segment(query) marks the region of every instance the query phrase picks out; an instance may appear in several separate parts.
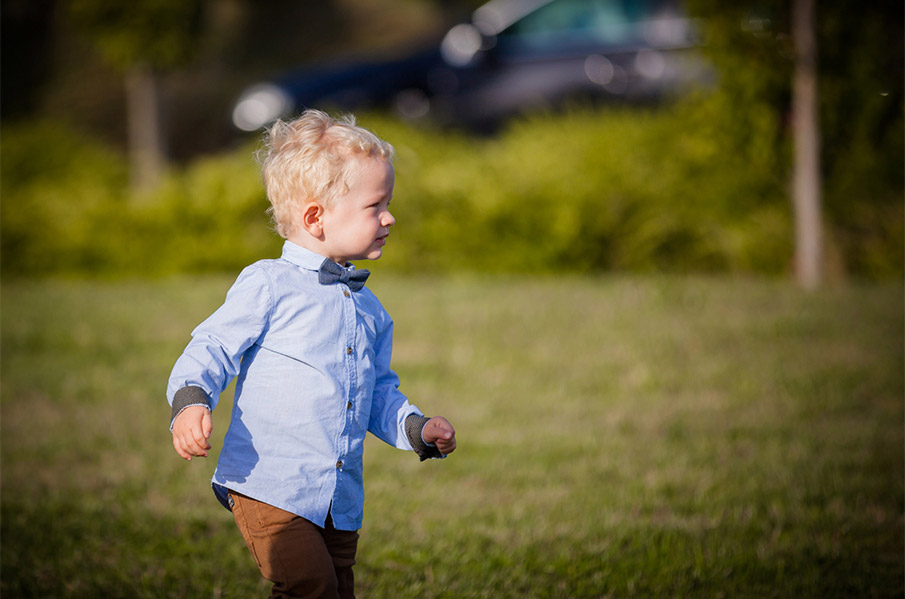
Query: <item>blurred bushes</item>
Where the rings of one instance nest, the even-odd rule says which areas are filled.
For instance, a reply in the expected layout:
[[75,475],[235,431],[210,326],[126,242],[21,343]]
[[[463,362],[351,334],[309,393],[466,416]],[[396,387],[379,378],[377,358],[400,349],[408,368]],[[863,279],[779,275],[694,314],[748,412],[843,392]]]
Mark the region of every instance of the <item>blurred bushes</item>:
[[44,123],[36,125],[20,125],[4,128],[0,176],[0,237],[3,273],[24,275],[57,273],[76,274],[85,273],[146,276],[182,272],[234,270],[261,257],[278,252],[281,241],[271,232],[264,211],[267,205],[251,149],[199,160],[183,171],[171,173],[155,193],[140,195],[129,193],[125,158],[57,125]]
[[[513,269],[528,272],[627,270],[684,272],[701,271],[781,274],[789,270],[793,236],[787,188],[788,152],[775,152],[778,127],[768,112],[745,121],[746,140],[729,131],[723,97],[717,94],[654,112],[635,109],[575,109],[564,115],[539,116],[517,122],[495,139],[477,139],[454,133],[417,129],[379,115],[363,115],[360,122],[397,146],[397,186],[392,208],[398,220],[379,268],[409,271],[426,265],[448,271]],[[277,256],[282,240],[273,233],[265,213],[267,205],[251,145],[227,154],[197,161],[170,176],[156,192],[142,197],[129,194],[123,159],[69,131],[47,124],[4,128],[2,152],[2,217],[0,229],[3,274],[97,273],[115,275],[157,275],[177,272],[234,271],[259,258]],[[828,235],[837,271],[867,277],[902,275],[903,218],[900,189],[870,190],[885,196],[853,197],[850,212],[829,212]],[[870,177],[871,161],[864,160],[862,177]]]
[[699,102],[669,111],[610,110],[605,112],[577,109],[562,116],[543,116],[517,122],[498,139],[482,141],[404,130],[391,123],[375,124],[378,133],[395,142],[399,152],[395,214],[403,224],[391,242],[405,245],[405,251],[387,253],[388,261],[409,267],[413,258],[442,268],[470,267],[485,270],[510,269],[534,271],[665,270],[677,271],[730,270],[782,273],[791,252],[791,230],[786,209],[782,174],[773,171],[772,157],[753,146],[749,155],[726,155]]

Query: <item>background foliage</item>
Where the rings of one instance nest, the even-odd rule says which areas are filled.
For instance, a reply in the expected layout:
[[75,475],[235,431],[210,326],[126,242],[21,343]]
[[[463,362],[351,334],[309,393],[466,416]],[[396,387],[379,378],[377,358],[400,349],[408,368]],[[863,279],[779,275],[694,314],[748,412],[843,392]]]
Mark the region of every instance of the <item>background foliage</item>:
[[[713,92],[659,110],[576,107],[564,115],[540,115],[515,122],[495,138],[476,138],[462,133],[411,127],[384,115],[363,115],[360,122],[397,146],[397,186],[393,209],[398,221],[385,256],[375,267],[406,271],[427,265],[448,271],[516,269],[529,272],[622,270],[785,274],[792,254],[790,210],[786,195],[787,149],[776,141],[776,122],[768,110],[745,124],[745,144],[724,124],[732,118],[726,94]],[[143,275],[235,269],[254,260],[278,254],[281,241],[269,228],[253,143],[173,170],[163,185],[148,195],[134,195],[128,191],[125,165],[117,154],[54,122],[6,128],[0,170],[2,259],[3,274],[93,273]],[[888,185],[852,201],[853,210],[829,212],[832,267],[837,275],[880,278],[902,273],[903,211],[895,189]],[[878,166],[861,162],[865,178]]]
[[[154,16],[145,26],[112,26],[131,15],[107,0],[10,0],[2,5],[4,79],[0,160],[2,272],[7,275],[64,273],[143,274],[229,270],[278,252],[280,240],[267,231],[266,206],[253,159],[254,141],[227,131],[230,102],[248,83],[309,61],[355,51],[378,57],[438,34],[481,2],[477,0],[327,0],[312,5],[289,0],[202,2],[142,1],[141,9]],[[788,0],[757,0],[727,4],[713,0],[686,0],[686,8],[702,30],[701,50],[719,73],[713,89],[692,94],[679,103],[646,109],[573,107],[566,115],[539,114],[512,123],[494,138],[474,138],[463,132],[408,126],[380,113],[360,118],[399,148],[396,231],[380,268],[409,271],[423,264],[447,270],[616,270],[786,273],[792,256],[792,228],[789,196],[791,47]],[[903,73],[903,7],[900,2],[843,0],[819,7],[820,86],[825,215],[829,277],[901,278],[904,270],[903,165],[905,161]],[[161,187],[141,197],[130,193],[122,157],[124,121],[119,77],[104,64],[98,43],[115,56],[132,56],[139,41],[159,27],[179,32],[178,54],[155,61],[179,65],[161,74],[172,170]]]
[[[819,3],[816,10],[823,207],[830,225],[830,254],[842,255],[849,271],[885,272],[882,243],[901,235],[901,213],[905,157],[903,73],[905,69],[905,4],[891,0],[864,3],[854,0],[841,0],[831,3]],[[791,135],[791,84],[792,72],[791,2],[787,0],[764,0],[727,3],[716,0],[686,0],[687,10],[697,18],[703,34],[703,50],[719,74],[720,95],[727,104],[714,114],[725,133],[729,151],[740,151],[751,142],[778,156],[777,168],[788,170],[786,159],[781,158]]]

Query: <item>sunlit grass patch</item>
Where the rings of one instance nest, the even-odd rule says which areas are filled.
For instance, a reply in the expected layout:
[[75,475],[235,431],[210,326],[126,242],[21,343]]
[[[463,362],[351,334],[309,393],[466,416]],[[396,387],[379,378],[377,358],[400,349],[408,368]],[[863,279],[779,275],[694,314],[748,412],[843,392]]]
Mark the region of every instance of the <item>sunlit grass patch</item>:
[[[638,277],[460,278],[394,277],[377,272],[370,282],[396,321],[394,361],[405,391],[427,414],[445,414],[457,427],[460,448],[449,459],[424,463],[370,439],[366,450],[366,514],[356,572],[359,598],[567,597],[901,597],[903,593],[903,291],[901,285],[839,287],[811,295],[776,281]],[[253,597],[268,593],[229,516],[214,500],[208,487],[213,461],[182,462],[171,448],[164,391],[167,374],[195,325],[220,303],[230,282],[226,277],[119,282],[56,281],[6,283],[2,289],[2,537],[2,594],[14,597]],[[229,421],[229,392],[215,413],[215,452]]]

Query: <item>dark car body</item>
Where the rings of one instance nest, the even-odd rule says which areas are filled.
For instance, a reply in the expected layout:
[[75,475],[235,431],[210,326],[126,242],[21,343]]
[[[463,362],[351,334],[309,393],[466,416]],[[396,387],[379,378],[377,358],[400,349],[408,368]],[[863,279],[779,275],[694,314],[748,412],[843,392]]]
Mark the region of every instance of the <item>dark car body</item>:
[[707,79],[707,70],[695,51],[694,27],[675,0],[493,0],[474,12],[469,22],[453,26],[438,45],[397,60],[348,62],[312,66],[249,88],[237,102],[233,115],[237,128],[252,131],[278,118],[312,107],[346,110],[389,106],[408,119],[430,118],[434,121],[479,129],[493,127],[508,117],[533,110],[555,108],[576,97],[604,101],[639,102],[655,100]]

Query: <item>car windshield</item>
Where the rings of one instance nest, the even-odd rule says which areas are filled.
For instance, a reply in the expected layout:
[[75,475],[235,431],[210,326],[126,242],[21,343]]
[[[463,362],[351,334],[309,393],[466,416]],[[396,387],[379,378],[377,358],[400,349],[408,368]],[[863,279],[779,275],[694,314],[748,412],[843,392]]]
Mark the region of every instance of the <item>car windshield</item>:
[[645,40],[645,23],[660,19],[677,18],[678,12],[672,4],[663,0],[556,0],[527,15],[500,33],[497,40],[501,49],[528,51],[558,46],[590,43],[615,46],[634,43]]

